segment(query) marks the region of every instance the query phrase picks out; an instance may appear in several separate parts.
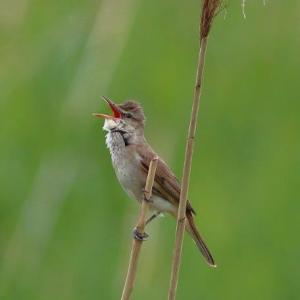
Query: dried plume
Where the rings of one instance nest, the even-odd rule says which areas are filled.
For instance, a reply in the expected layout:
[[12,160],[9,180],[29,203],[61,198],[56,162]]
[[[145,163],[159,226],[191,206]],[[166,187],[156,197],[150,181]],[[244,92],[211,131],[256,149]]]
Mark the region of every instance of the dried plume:
[[218,14],[221,9],[222,4],[222,0],[203,0],[202,3],[202,12],[201,17],[200,32],[200,36],[201,40],[207,37],[209,33],[214,17]]

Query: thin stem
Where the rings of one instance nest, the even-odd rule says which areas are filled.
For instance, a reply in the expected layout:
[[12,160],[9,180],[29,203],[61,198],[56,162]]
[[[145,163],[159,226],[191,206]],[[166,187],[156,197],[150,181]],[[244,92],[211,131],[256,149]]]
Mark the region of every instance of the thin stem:
[[[152,193],[152,188],[153,186],[158,160],[157,156],[151,160],[148,173],[145,187],[144,198],[141,205],[140,215],[137,223],[136,228],[142,236],[143,235],[146,223],[146,218],[149,207],[149,201],[151,197]],[[121,300],[129,300],[133,290],[136,273],[138,262],[139,255],[143,240],[138,240],[134,238],[133,240],[131,252],[127,274],[125,283],[122,294]]]
[[192,159],[197,121],[200,101],[201,95],[201,91],[203,74],[207,44],[207,37],[203,37],[201,41],[198,60],[195,89],[189,128],[186,146],[181,189],[180,200],[177,219],[176,236],[173,257],[171,276],[170,282],[168,300],[174,300],[176,296],[177,285],[181,260],[182,248],[183,241],[185,228],[186,210],[187,197],[188,193],[190,175],[192,163]]

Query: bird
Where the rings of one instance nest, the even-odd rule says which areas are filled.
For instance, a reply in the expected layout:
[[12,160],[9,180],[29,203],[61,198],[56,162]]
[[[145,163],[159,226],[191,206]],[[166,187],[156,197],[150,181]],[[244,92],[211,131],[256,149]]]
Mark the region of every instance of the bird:
[[[156,153],[149,144],[144,136],[145,116],[143,109],[139,103],[133,100],[128,100],[120,104],[117,104],[107,97],[101,96],[105,101],[112,111],[112,115],[100,113],[94,113],[95,117],[104,119],[103,130],[107,131],[106,138],[106,144],[110,153],[113,167],[120,184],[130,198],[136,199],[140,204],[143,201],[145,184],[151,160],[158,157],[158,161],[152,191],[152,195],[149,204],[150,208],[153,213],[145,223],[148,224],[161,214],[166,213],[177,218],[181,187],[180,181],[176,177],[169,167]],[[186,211],[186,230],[193,239],[208,265],[214,267],[216,266],[214,259],[198,230],[194,221],[195,211],[192,207],[190,202],[187,200]],[[135,230],[133,232],[135,239],[144,240],[149,236],[145,233],[142,234]]]

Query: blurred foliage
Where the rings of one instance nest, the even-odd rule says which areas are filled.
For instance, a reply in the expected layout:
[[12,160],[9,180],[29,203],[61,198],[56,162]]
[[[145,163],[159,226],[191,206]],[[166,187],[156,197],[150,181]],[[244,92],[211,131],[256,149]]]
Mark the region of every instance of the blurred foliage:
[[[119,101],[133,97],[141,102],[148,118],[146,132],[149,141],[180,177],[197,60],[199,1],[170,1],[104,0],[71,1],[1,0],[0,5],[0,156],[0,299],[44,299],[118,299],[122,290],[131,242],[131,231],[137,216],[137,205],[124,194],[115,178],[99,121],[92,118],[91,112],[107,110],[99,99],[102,94]],[[240,1],[230,1],[226,11],[221,12],[213,27],[209,41],[205,77],[190,189],[190,198],[198,213],[197,221],[218,263],[217,270],[207,267],[190,238],[185,239],[182,269],[178,290],[178,299],[298,299],[300,291],[299,219],[300,139],[299,97],[300,35],[299,1],[257,1],[246,1],[246,20],[242,14]],[[167,216],[150,225],[148,229],[152,239],[143,246],[134,299],[165,299],[168,288],[175,222]]]

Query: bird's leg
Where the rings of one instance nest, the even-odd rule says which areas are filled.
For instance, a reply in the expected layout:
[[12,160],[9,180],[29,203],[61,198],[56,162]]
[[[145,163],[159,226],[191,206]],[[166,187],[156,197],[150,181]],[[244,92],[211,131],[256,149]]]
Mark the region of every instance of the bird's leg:
[[[144,230],[145,226],[148,224],[157,217],[161,215],[163,213],[159,212],[156,212],[145,221],[144,222],[145,214],[143,218],[142,216],[143,222],[140,217],[138,224],[144,224],[141,226],[137,225],[133,230],[133,237],[138,240],[143,241],[147,240],[149,237],[149,236]],[[150,194],[144,189],[143,188],[143,193],[144,195],[142,203],[142,208],[144,204],[147,203],[148,205],[152,203],[153,201],[151,198],[151,194]],[[142,226],[142,231],[141,229]]]
[[162,215],[162,213],[160,212],[155,212],[154,214],[147,219],[145,225],[147,225],[152,221],[158,217]]
[[[147,240],[149,237],[150,236],[146,233],[145,232],[143,233],[140,232],[136,226],[133,231],[133,235],[135,239],[143,241]],[[148,218],[145,223],[145,226],[149,224],[151,222],[158,217],[164,215],[160,212],[156,212]]]

